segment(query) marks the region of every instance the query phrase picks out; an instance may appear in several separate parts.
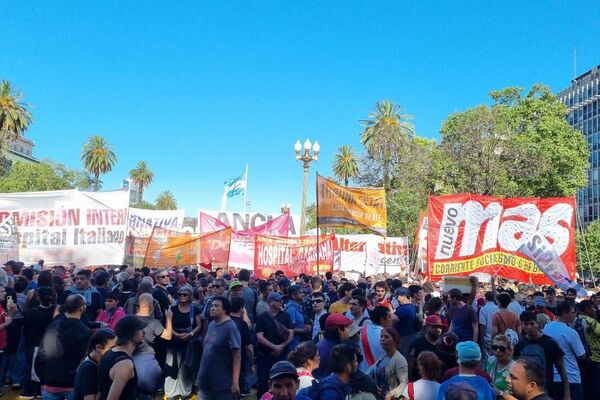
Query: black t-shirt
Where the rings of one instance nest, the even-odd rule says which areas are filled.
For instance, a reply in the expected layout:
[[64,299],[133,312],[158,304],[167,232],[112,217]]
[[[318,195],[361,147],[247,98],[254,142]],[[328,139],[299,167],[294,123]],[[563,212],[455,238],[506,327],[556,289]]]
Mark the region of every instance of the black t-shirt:
[[558,368],[557,361],[565,355],[558,345],[551,337],[544,334],[536,340],[531,340],[525,337],[520,340],[515,347],[514,354],[515,359],[521,355],[531,357],[538,360],[539,363],[545,365],[546,375],[547,382],[553,382],[554,373],[553,372],[553,365]]
[[171,302],[167,290],[157,285],[152,294],[153,296],[158,302],[160,306],[163,317],[164,316],[168,308],[171,307]]
[[25,337],[25,345],[28,347],[34,347],[39,346],[44,335],[46,328],[49,326],[53,319],[54,308],[50,307],[46,308],[38,306],[29,309],[25,314],[23,333]]
[[[171,306],[171,310],[173,314],[172,324],[174,332],[181,333],[190,333],[196,326],[196,316],[200,314],[200,312],[196,304],[191,304],[189,312],[181,312],[178,305]],[[184,342],[174,337],[169,341],[167,342],[167,346],[173,348],[186,348],[188,341]]]
[[87,356],[84,361],[78,366],[76,373],[73,398],[76,400],[84,400],[84,396],[98,393],[98,365]]
[[414,340],[411,346],[409,354],[411,358],[415,360],[414,368],[413,371],[408,371],[411,375],[411,381],[415,381],[420,379],[420,375],[416,366],[416,360],[420,353],[424,351],[430,351],[434,353],[436,346],[428,341],[425,336],[421,336]]
[[245,347],[252,344],[252,339],[251,332],[247,324],[243,319],[244,318],[234,316],[230,316],[231,320],[233,320],[237,327],[240,333],[241,341],[241,350],[242,366],[247,356],[245,351]]
[[[273,318],[269,312],[262,313],[257,319],[256,330],[257,333],[262,332],[265,338],[270,342],[276,345],[284,343],[284,341],[278,333],[277,327],[273,319],[274,318],[281,324],[288,329],[293,329],[290,316],[285,311],[280,311]],[[262,346],[259,342],[258,347],[258,351],[265,355],[272,353],[272,349]]]

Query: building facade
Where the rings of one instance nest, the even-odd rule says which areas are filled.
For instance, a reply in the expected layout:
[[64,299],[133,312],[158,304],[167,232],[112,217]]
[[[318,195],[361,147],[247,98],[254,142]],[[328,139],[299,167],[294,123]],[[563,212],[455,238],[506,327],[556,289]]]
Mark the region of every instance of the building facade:
[[33,157],[33,149],[35,145],[32,141],[28,139],[23,136],[19,136],[19,138],[7,145],[4,149],[4,153],[5,157],[13,162],[21,161],[25,162],[38,163],[39,161]]
[[567,120],[570,125],[582,132],[588,143],[589,153],[588,186],[577,192],[578,226],[585,227],[590,223],[600,217],[600,120],[600,65],[573,79],[570,87],[557,94],[559,100],[567,106],[568,110]]
[[134,204],[139,203],[143,201],[143,196],[139,189],[139,185],[131,180],[129,179],[123,179],[122,183],[122,187],[123,189],[127,189],[127,187],[130,191],[130,198],[129,200],[130,204]]

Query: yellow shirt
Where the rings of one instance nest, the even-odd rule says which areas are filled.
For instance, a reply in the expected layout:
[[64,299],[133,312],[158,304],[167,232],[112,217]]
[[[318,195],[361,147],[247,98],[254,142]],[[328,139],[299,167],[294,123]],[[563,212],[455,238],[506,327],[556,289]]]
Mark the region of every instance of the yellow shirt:
[[347,304],[342,303],[341,301],[334,302],[336,303],[331,304],[329,309],[329,313],[338,313],[343,314],[348,311],[349,311],[349,303]]

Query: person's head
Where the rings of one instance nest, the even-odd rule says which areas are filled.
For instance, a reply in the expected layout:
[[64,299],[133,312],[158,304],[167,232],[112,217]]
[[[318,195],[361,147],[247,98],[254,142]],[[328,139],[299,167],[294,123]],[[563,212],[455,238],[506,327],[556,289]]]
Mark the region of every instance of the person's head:
[[554,288],[553,287],[549,287],[544,291],[546,299],[548,303],[552,303],[555,301],[556,297],[556,292]]
[[170,282],[169,275],[167,270],[162,269],[158,271],[157,272],[155,276],[156,278],[156,283],[160,286],[166,287],[169,283]]
[[374,287],[375,297],[378,302],[380,302],[384,300],[386,295],[389,290],[389,288],[387,282],[383,281],[380,281],[376,282]]
[[337,292],[338,285],[336,281],[332,280],[328,280],[327,285],[327,292],[332,294]]
[[472,341],[466,341],[456,344],[457,359],[458,363],[461,367],[471,370],[478,366],[481,360],[481,352],[478,344]]
[[350,312],[355,316],[359,316],[363,314],[367,306],[367,301],[365,297],[361,296],[353,296],[349,304],[350,308]]
[[581,314],[586,315],[590,317],[595,319],[597,316],[597,308],[595,302],[591,300],[584,300],[580,302],[578,306]]
[[327,279],[328,281],[332,279],[333,275],[334,274],[330,271],[327,271],[325,274],[326,281]]
[[530,311],[523,311],[519,317],[522,325],[522,331],[524,335],[530,338],[536,338],[539,334],[539,329],[537,319],[535,313]]
[[73,294],[68,296],[61,307],[61,311],[67,316],[71,318],[80,318],[83,313],[85,312],[86,306],[85,298],[81,295],[77,294]]
[[339,344],[334,346],[331,352],[330,363],[330,370],[335,374],[343,381],[347,383],[352,375],[356,372],[357,366],[357,360],[354,348],[345,344]]
[[410,285],[408,288],[412,300],[416,302],[419,302],[424,300],[424,292],[421,286],[419,285]]
[[287,292],[291,300],[293,300],[299,303],[303,301],[304,297],[304,291],[302,286],[300,285],[295,284],[288,287]]
[[296,368],[290,361],[279,361],[272,366],[269,373],[269,387],[273,400],[295,400],[297,391],[299,387],[299,380]]
[[114,347],[116,343],[116,336],[115,332],[110,329],[106,328],[102,328],[95,331],[92,335],[90,339],[88,350],[88,355],[95,351],[97,355],[101,358],[104,353]]
[[497,297],[498,304],[500,308],[506,309],[510,303],[511,301],[510,295],[508,293],[502,292],[504,293],[500,293]]
[[193,288],[189,285],[187,284],[180,287],[177,293],[177,300],[179,304],[188,304],[192,302],[193,296]]
[[218,279],[219,278],[223,277],[224,273],[223,268],[221,267],[217,267],[215,270],[215,275]]
[[104,299],[105,307],[108,310],[113,310],[117,308],[118,302],[118,296],[113,292],[111,292],[106,295]]
[[52,287],[42,286],[37,288],[36,292],[38,300],[41,306],[46,307],[53,307],[56,302],[56,295]]
[[34,270],[31,268],[25,268],[21,271],[21,275],[29,282],[33,280],[34,276]]
[[557,304],[557,317],[562,321],[568,324],[572,323],[576,316],[575,306],[573,302],[568,301],[564,301]]
[[438,340],[436,346],[438,350],[446,353],[454,355],[456,350],[456,346],[459,339],[457,335],[451,332],[445,332]]
[[144,329],[148,324],[139,317],[135,315],[126,315],[118,321],[115,327],[115,332],[117,336],[116,346],[132,345],[134,348],[142,342],[144,338]]
[[403,287],[398,287],[394,292],[394,296],[397,300],[399,304],[407,304],[411,302],[411,297],[410,292],[407,288]]
[[91,271],[86,269],[81,269],[76,273],[75,280],[75,285],[78,290],[83,290],[87,289],[90,285]]
[[107,287],[110,276],[107,272],[103,271],[101,271],[96,275],[95,280],[95,286],[98,287]]
[[570,300],[574,302],[577,296],[577,290],[573,288],[568,288],[566,291],[566,299]]
[[268,296],[268,295],[274,291],[274,288],[272,282],[268,281],[261,281],[259,284],[259,291],[265,300]]
[[529,400],[544,392],[546,383],[545,368],[538,361],[531,357],[520,357],[513,363],[509,369],[509,374],[507,380],[508,386],[514,397],[520,400]]
[[386,352],[390,352],[395,350],[398,351],[400,350],[400,344],[401,340],[399,335],[395,328],[389,327],[385,327],[381,332],[380,338],[380,342],[382,349]]
[[319,292],[322,290],[323,286],[323,282],[321,278],[317,276],[312,276],[310,279],[310,286],[313,292]]
[[441,377],[443,364],[434,352],[428,351],[422,351],[417,358],[417,365],[420,376],[424,379],[434,381],[438,381]]
[[289,361],[293,363],[296,368],[305,368],[310,372],[319,367],[320,361],[320,356],[316,346],[312,341],[304,341],[299,344],[288,356]]
[[251,275],[250,271],[246,269],[241,269],[238,275],[238,277],[239,281],[247,283],[250,281]]
[[344,298],[349,301],[352,295],[352,290],[355,289],[355,285],[351,283],[347,282],[344,283],[338,287],[338,295],[340,299]]
[[231,301],[231,313],[239,313],[243,312],[245,301],[243,297],[233,297],[235,298],[231,298],[230,303]]
[[221,320],[231,313],[231,304],[228,298],[223,296],[219,296],[214,298],[213,299],[212,304],[210,310],[210,315],[213,320],[217,321]]
[[390,325],[390,311],[387,307],[381,306],[376,306],[369,312],[371,320],[373,324],[385,327]]
[[23,293],[27,287],[28,283],[27,279],[22,276],[15,276],[14,280],[13,289],[18,293]]
[[273,292],[269,294],[267,298],[267,302],[272,312],[276,313],[280,311],[282,308],[282,302],[283,296],[278,292]]
[[221,278],[217,278],[212,281],[210,288],[212,291],[212,295],[215,296],[223,296],[225,292],[226,287],[226,283],[224,279]]
[[443,329],[443,325],[440,316],[436,314],[432,314],[425,319],[425,333],[427,337],[430,341],[436,341],[441,336]]
[[498,360],[504,363],[508,363],[512,359],[513,355],[513,343],[506,335],[500,334],[493,338],[491,346],[491,350]]
[[346,341],[349,337],[350,331],[350,325],[352,324],[352,320],[339,313],[333,313],[328,315],[325,324],[325,329],[324,334],[325,338],[335,341],[339,343]]
[[445,400],[478,400],[478,395],[474,388],[465,381],[458,381],[449,385],[446,392],[445,396]]
[[494,302],[494,293],[491,291],[486,291],[484,297],[486,302]]
[[138,296],[138,314],[144,316],[148,316],[152,314],[152,312],[154,304],[154,300],[153,296],[149,293],[143,293]]
[[429,314],[435,314],[439,313],[443,306],[442,299],[438,297],[431,297],[427,303],[426,308]]
[[236,280],[232,280],[229,284],[229,290],[228,294],[230,298],[240,297],[242,296],[243,286],[241,282]]
[[319,292],[314,292],[312,295],[311,302],[312,308],[316,315],[320,313],[324,310],[325,306],[325,298],[323,294]]
[[461,302],[463,301],[464,296],[461,290],[456,288],[452,288],[448,293],[448,297],[450,305],[456,305]]

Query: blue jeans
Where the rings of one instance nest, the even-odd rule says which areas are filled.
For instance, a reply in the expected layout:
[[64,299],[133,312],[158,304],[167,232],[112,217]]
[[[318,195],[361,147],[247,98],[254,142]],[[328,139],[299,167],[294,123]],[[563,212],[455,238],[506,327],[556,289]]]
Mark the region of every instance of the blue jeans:
[[73,400],[74,398],[74,393],[71,389],[71,391],[66,391],[55,393],[51,393],[44,390],[42,390],[42,400]]

